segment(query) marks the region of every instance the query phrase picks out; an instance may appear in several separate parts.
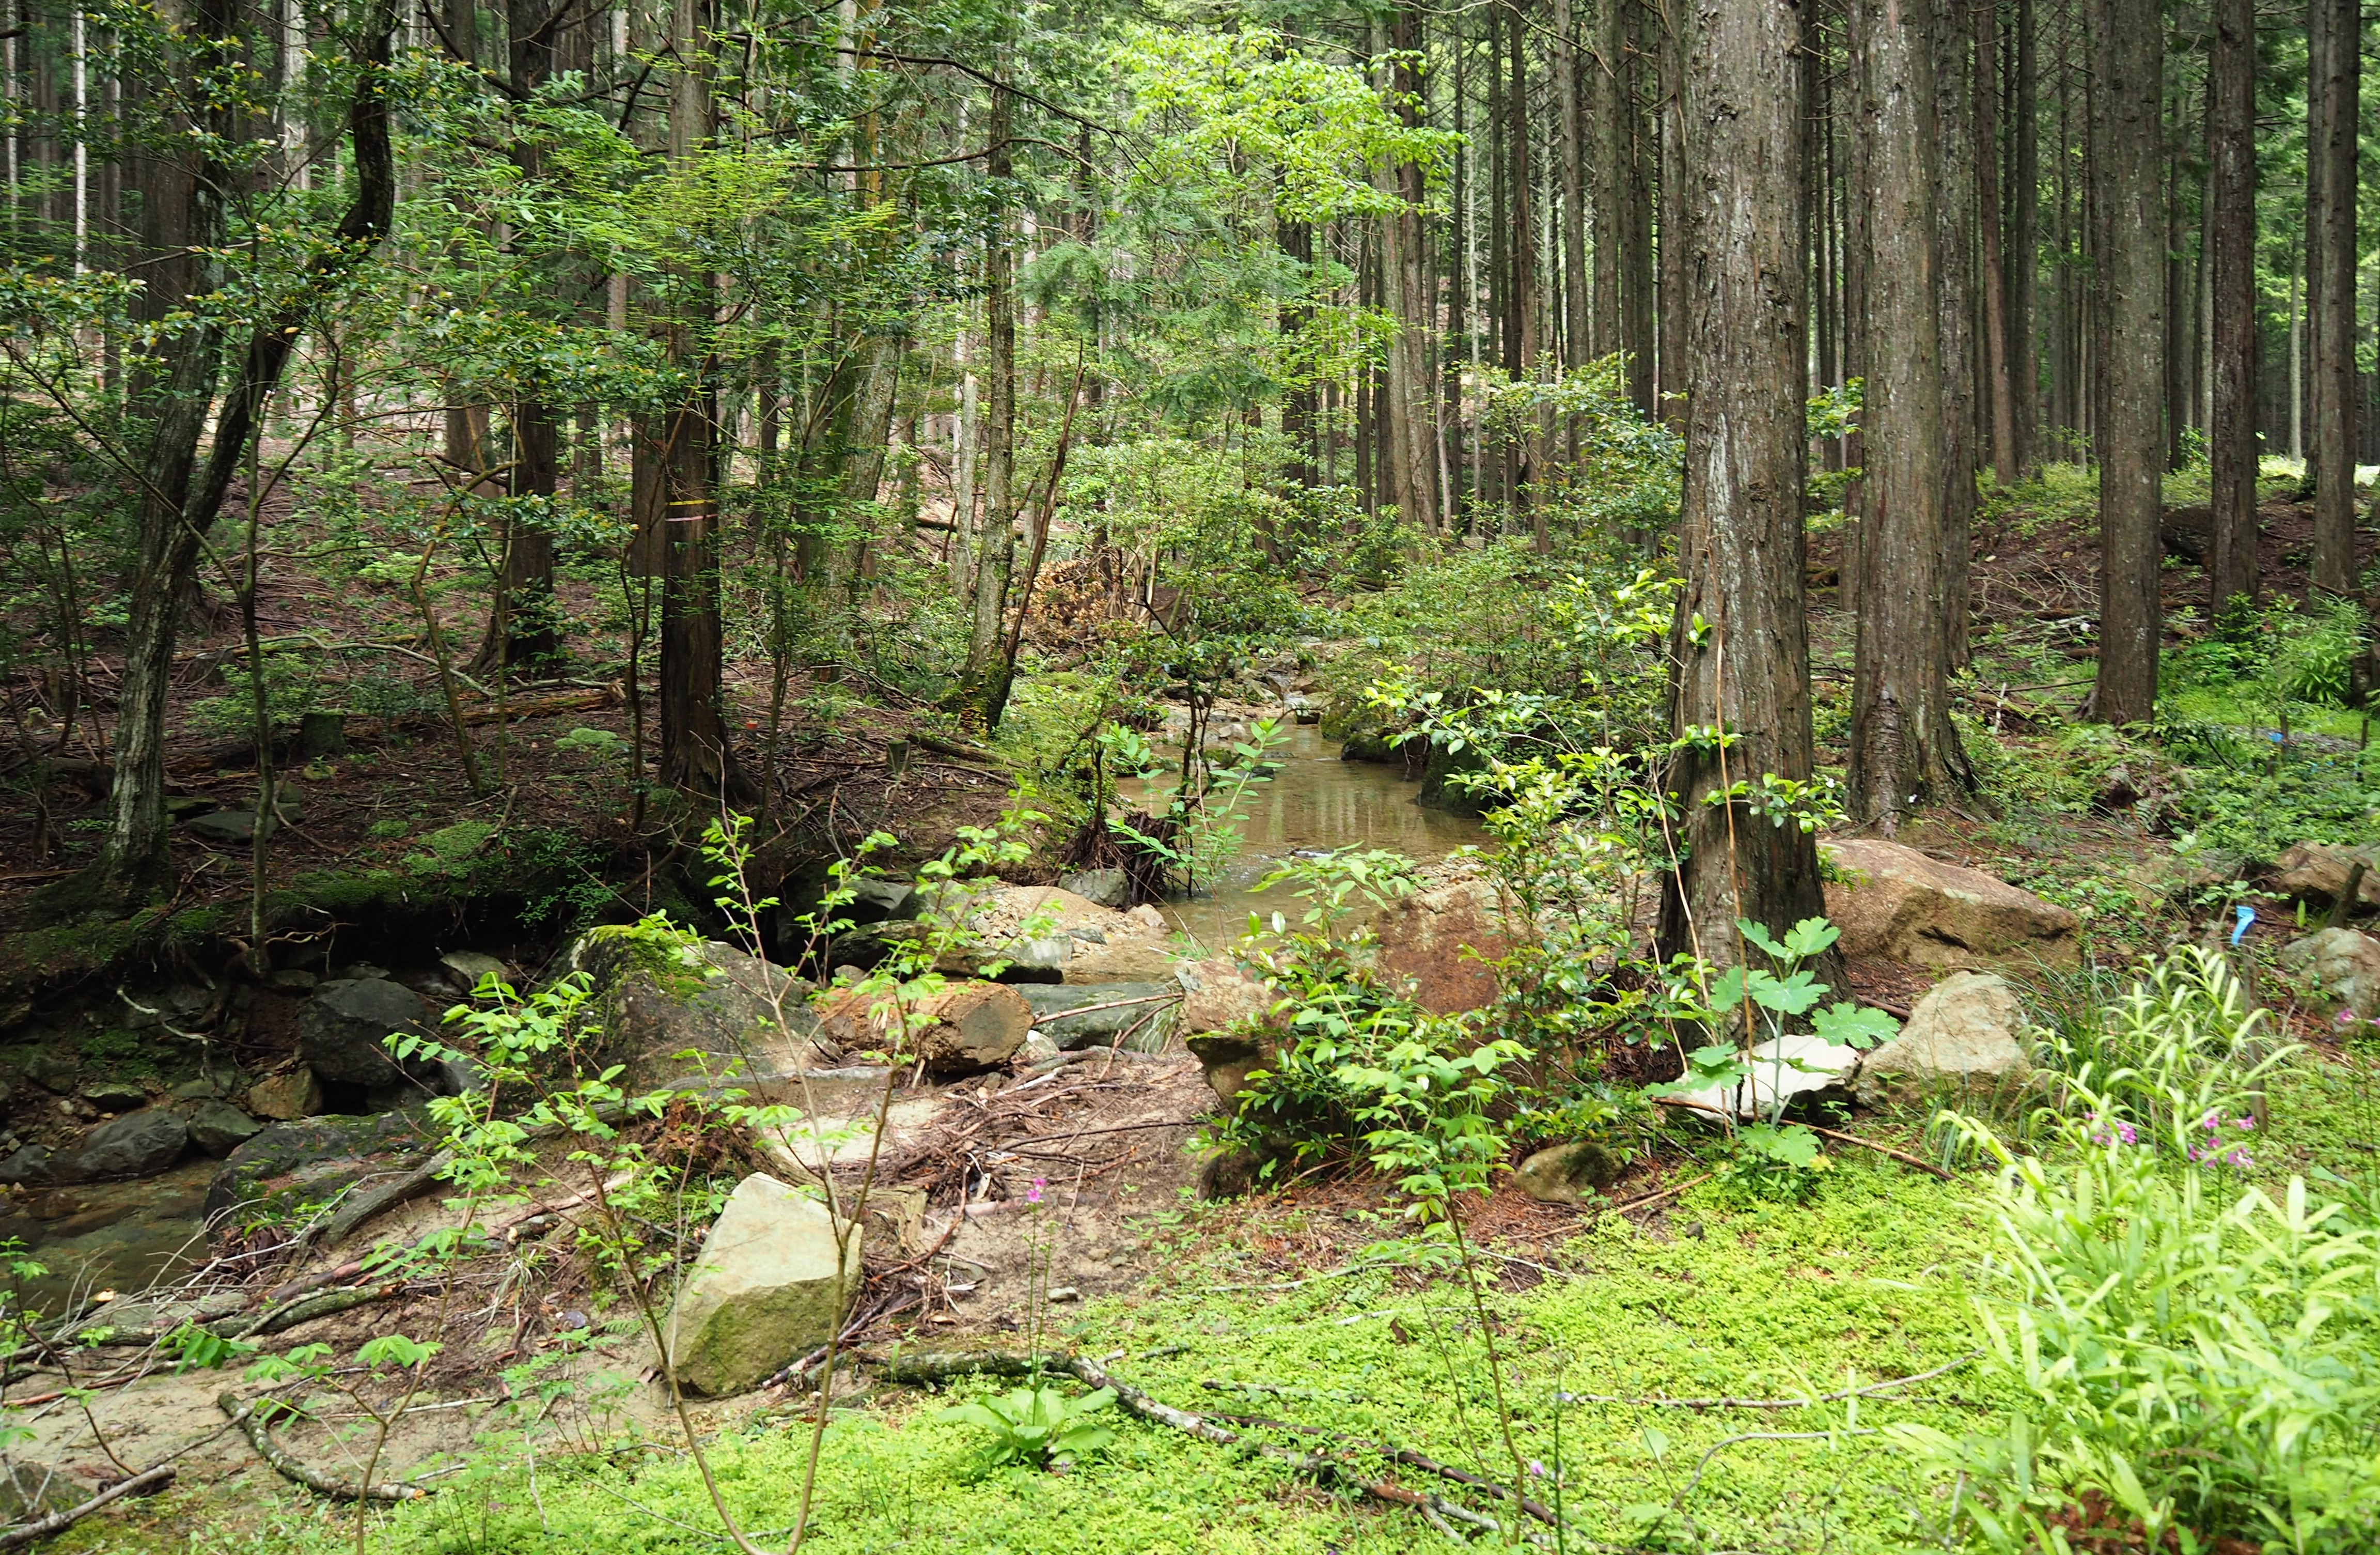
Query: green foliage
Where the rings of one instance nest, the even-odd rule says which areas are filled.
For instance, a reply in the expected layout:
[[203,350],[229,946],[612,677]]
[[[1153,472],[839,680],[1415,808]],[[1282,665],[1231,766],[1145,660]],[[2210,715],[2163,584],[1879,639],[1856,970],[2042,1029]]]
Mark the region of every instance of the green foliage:
[[992,1464],[1044,1467],[1054,1462],[1073,1462],[1104,1449],[1115,1441],[1115,1433],[1094,1417],[1114,1407],[1116,1392],[1104,1388],[1080,1397],[1068,1395],[1054,1384],[1039,1383],[941,1410],[934,1419],[977,1426],[989,1433],[988,1453]]
[[2380,1502],[2367,1457],[2380,1397],[2380,1246],[2366,1205],[2320,1201],[2296,1175],[2276,1192],[2240,1183],[2263,1085],[2285,1054],[2256,1051],[2254,1015],[2213,953],[2185,952],[2152,966],[2097,1033],[2090,1049],[2070,1039],[2061,1108],[2044,1111],[2045,1149],[2022,1157],[1972,1119],[1961,1126],[2003,1164],[1994,1204],[2007,1254],[2004,1288],[1978,1304],[1987,1363],[2025,1402],[1996,1427],[1963,1435],[1907,1424],[1890,1433],[1925,1464],[1966,1478],[1965,1530],[1986,1549],[2066,1548],[2065,1530],[2100,1526],[2154,1547],[2205,1549],[2228,1537],[2310,1554],[2362,1549]]

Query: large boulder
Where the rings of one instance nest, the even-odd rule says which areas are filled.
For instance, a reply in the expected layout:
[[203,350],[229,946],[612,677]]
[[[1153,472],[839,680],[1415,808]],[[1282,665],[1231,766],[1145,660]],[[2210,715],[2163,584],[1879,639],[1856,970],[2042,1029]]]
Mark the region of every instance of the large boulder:
[[1998,975],[1961,972],[1943,979],[1917,1002],[1900,1036],[1871,1051],[1863,1062],[1854,1089],[1859,1101],[1869,1107],[1914,1104],[1939,1091],[1990,1092],[2010,1083],[2021,1083],[2029,1072],[2023,1011],[2011,986]]
[[1034,1009],[1014,988],[998,983],[969,981],[946,987],[941,992],[915,1002],[905,1013],[917,1026],[905,1043],[887,1023],[880,1026],[874,1011],[883,1002],[856,991],[833,996],[820,1008],[821,1035],[843,1049],[886,1050],[899,1045],[905,1059],[923,1062],[929,1074],[945,1075],[974,1073],[1006,1063],[1017,1051],[1034,1024]]
[[1099,984],[1020,985],[1017,990],[1033,1010],[1037,1030],[1061,1050],[1115,1045],[1122,1039],[1138,1051],[1160,1051],[1173,1028],[1175,1011],[1166,1001],[1181,999],[1184,991],[1178,983],[1171,980]]
[[2380,847],[2350,848],[2311,843],[2301,843],[2289,847],[2257,874],[2263,887],[2290,899],[2323,906],[2334,905],[2347,891],[2349,881],[2362,867],[2355,888],[2358,905],[2380,907]]
[[823,1343],[835,1332],[861,1275],[861,1233],[848,1227],[838,1246],[837,1229],[826,1207],[771,1176],[756,1173],[739,1183],[681,1285],[664,1329],[664,1361],[681,1386],[713,1398],[744,1391]]
[[[1163,915],[1147,905],[1121,913],[1059,886],[1012,886],[999,881],[965,881],[945,886],[935,907],[947,921],[965,926],[966,941],[940,958],[937,969],[953,976],[977,977],[996,962],[1005,964],[999,975],[1001,981],[1087,984],[1160,979],[1169,976],[1174,957]],[[886,932],[920,935],[932,931],[922,925],[891,926]]]
[[371,978],[326,981],[300,1006],[298,1019],[299,1057],[327,1088],[346,1087],[349,1094],[344,1098],[366,1111],[383,1111],[437,1092],[437,1071],[430,1063],[395,1059],[384,1043],[391,1034],[430,1031],[428,1004],[418,993],[392,980]]
[[2364,1018],[2380,1018],[2380,940],[2345,928],[2333,928],[2302,938],[2285,947],[2277,960],[2283,968],[2315,980],[2321,992]]
[[1174,974],[1185,995],[1176,1021],[1190,1051],[1200,1061],[1205,1080],[1227,1109],[1234,1106],[1251,1071],[1267,1066],[1275,1055],[1279,1023],[1270,1012],[1281,997],[1279,991],[1246,972],[1232,956],[1226,954],[1178,965]]
[[1532,1153],[1514,1172],[1514,1184],[1527,1197],[1544,1202],[1575,1205],[1590,1202],[1618,1179],[1625,1166],[1625,1159],[1598,1142],[1584,1139],[1548,1147]]
[[208,1154],[221,1159],[229,1156],[237,1148],[261,1131],[263,1124],[237,1108],[221,1100],[205,1100],[190,1113],[188,1123],[190,1141]]
[[428,1157],[432,1148],[420,1132],[419,1113],[389,1112],[370,1115],[328,1115],[271,1124],[235,1148],[210,1184],[205,1208],[210,1216],[241,1206],[248,1220],[293,1217],[311,1206],[323,1205],[369,1178],[393,1177],[413,1169]]
[[1077,871],[1060,878],[1058,886],[1098,906],[1120,911],[1131,905],[1131,881],[1123,869],[1113,868]]
[[1907,846],[1882,841],[1852,840],[1825,844],[1837,872],[1852,878],[1829,881],[1824,888],[1828,917],[1841,930],[1840,950],[1848,956],[1881,958],[1928,968],[1972,969],[2033,964],[2065,966],[2078,962],[2080,919],[2065,908],[1976,870],[1936,860]]
[[1415,1001],[1431,1013],[1443,1015],[1483,1007],[1498,997],[1499,984],[1491,964],[1512,954],[1516,943],[1507,930],[1501,893],[1492,880],[1472,878],[1415,893],[1381,908],[1368,925],[1377,935],[1376,964],[1381,971],[1414,981]]
[[164,1108],[149,1108],[114,1117],[92,1130],[72,1160],[76,1180],[91,1181],[144,1178],[167,1171],[179,1160],[189,1142],[189,1128],[182,1117]]
[[631,1092],[715,1087],[746,1090],[766,1103],[797,1102],[804,1070],[840,1062],[840,1051],[820,1040],[806,981],[720,941],[676,948],[633,929],[606,927],[584,935],[570,950],[570,968],[589,975],[602,1004],[607,1060],[625,1065],[623,1083]]

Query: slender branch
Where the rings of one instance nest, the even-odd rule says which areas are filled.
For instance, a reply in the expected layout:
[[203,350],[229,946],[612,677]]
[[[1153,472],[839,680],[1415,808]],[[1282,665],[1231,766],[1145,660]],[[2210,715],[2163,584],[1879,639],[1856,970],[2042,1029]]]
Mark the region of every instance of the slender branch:
[[[1947,1182],[1956,1181],[1952,1175],[1940,1168],[1898,1149],[1847,1133],[1814,1124],[1803,1124],[1821,1136],[1876,1152]],[[1682,1107],[1711,1113],[1723,1118],[1730,1116],[1725,1109],[1681,1097],[1664,1097],[1654,1098],[1658,1104]]]
[[253,1403],[241,1403],[228,1389],[217,1396],[217,1407],[237,1426],[261,1458],[281,1476],[330,1499],[351,1501],[402,1501],[417,1499],[428,1493],[418,1487],[401,1482],[358,1485],[323,1474],[294,1458],[275,1441]]

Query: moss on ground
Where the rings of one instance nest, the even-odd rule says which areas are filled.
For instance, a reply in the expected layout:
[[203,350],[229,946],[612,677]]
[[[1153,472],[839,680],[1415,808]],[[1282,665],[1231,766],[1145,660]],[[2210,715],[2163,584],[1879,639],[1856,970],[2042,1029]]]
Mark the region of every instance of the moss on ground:
[[[1847,1160],[1804,1205],[1755,1205],[1711,1185],[1688,1191],[1654,1233],[1607,1217],[1558,1255],[1563,1272],[1499,1260],[1489,1294],[1520,1456],[1560,1476],[1562,1501],[1590,1537],[1677,1547],[1900,1549],[1920,1539],[1937,1490],[1875,1437],[1742,1442],[1718,1452],[1687,1490],[1705,1452],[1738,1431],[1822,1430],[1912,1419],[1957,1432],[1981,1426],[1998,1403],[1964,1370],[1853,1403],[1789,1411],[1698,1411],[1583,1402],[1583,1395],[1779,1396],[1907,1376],[1956,1360],[1973,1347],[1964,1279],[1988,1233],[1974,1184],[1945,1185],[1883,1163]],[[1065,1342],[1115,1359],[1114,1371],[1187,1408],[1240,1410],[1417,1449],[1455,1465],[1509,1480],[1488,1370],[1464,1287],[1450,1274],[1420,1286],[1391,1269],[1289,1284],[1257,1264],[1216,1211],[1151,1217],[1164,1275],[1144,1294],[1099,1303],[1066,1325]],[[1280,1465],[1125,1420],[1115,1447],[1063,1475],[990,1469],[973,1429],[932,1418],[949,1397],[898,1390],[838,1415],[827,1437],[814,1543],[820,1555],[905,1549],[1077,1555],[1148,1551],[1380,1552],[1415,1549],[1438,1537],[1412,1513],[1315,1487]],[[674,1452],[538,1462],[533,1492],[527,1462],[496,1437],[437,1498],[384,1512],[370,1548],[392,1555],[464,1551],[709,1550],[717,1527],[694,1465]],[[797,1415],[761,1418],[715,1442],[713,1465],[740,1520],[781,1543],[797,1500],[807,1431]],[[176,1549],[310,1552],[352,1545],[350,1512],[313,1507],[293,1492],[278,1510]],[[1423,1476],[1370,1460],[1373,1471],[1412,1484]],[[205,1528],[204,1511],[186,1505],[173,1520]],[[1673,1498],[1694,1523],[1658,1519]]]

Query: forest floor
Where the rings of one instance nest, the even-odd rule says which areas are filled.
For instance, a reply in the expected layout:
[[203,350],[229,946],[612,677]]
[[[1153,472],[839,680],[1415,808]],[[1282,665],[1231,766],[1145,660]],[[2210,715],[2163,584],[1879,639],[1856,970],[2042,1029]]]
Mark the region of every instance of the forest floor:
[[[1808,1199],[1769,1204],[1712,1179],[1712,1138],[1689,1124],[1661,1128],[1599,1206],[1572,1210],[1502,1187],[1471,1211],[1472,1270],[1412,1240],[1397,1198],[1375,1179],[1316,1179],[1237,1203],[1200,1203],[1183,1146],[1212,1102],[1185,1057],[1119,1074],[1075,1064],[1026,1108],[999,1084],[935,1093],[951,1115],[1004,1112],[991,1147],[1047,1150],[1048,1201],[970,1226],[965,1260],[871,1271],[870,1303],[921,1294],[864,1338],[824,1433],[809,1547],[821,1549],[1402,1551],[1447,1536],[1365,1483],[1431,1490],[1501,1516],[1494,1493],[1380,1455],[1385,1444],[1530,1493],[1605,1549],[1898,1550],[1937,1542],[1949,1490],[1874,1434],[1888,1424],[1984,1429],[2015,1403],[1977,1380],[1976,1271],[1996,1245],[1985,1172],[1942,1180],[1849,1147]],[[686,1452],[632,1319],[574,1341],[565,1289],[506,1329],[500,1288],[388,1441],[384,1475],[435,1472],[438,1495],[362,1518],[266,1470],[214,1404],[226,1375],[150,1358],[126,1375],[33,1376],[11,1416],[86,1483],[187,1448],[176,1486],[85,1522],[52,1548],[136,1552],[707,1550],[723,1544],[701,1464]],[[680,905],[686,893],[624,773],[639,720],[605,644],[586,665],[545,684],[459,699],[484,769],[477,793],[459,768],[449,717],[417,684],[411,707],[347,720],[347,748],[292,762],[294,795],[266,864],[279,967],[331,967],[395,942],[464,943],[534,966],[570,917]],[[2014,509],[1986,515],[1973,555],[1977,669],[1964,692],[2004,786],[2038,788],[2043,803],[1929,815],[1899,839],[2082,910],[2092,973],[2030,990],[2044,1019],[2143,954],[2202,935],[2216,905],[2193,893],[2151,757],[2075,728],[2097,589],[2084,516]],[[1066,741],[1072,686],[1062,672],[1025,683],[1016,728],[988,748],[851,663],[735,682],[743,760],[777,819],[832,851],[880,828],[902,832],[911,858],[999,816],[1017,776],[1045,766]],[[936,1417],[974,1386],[893,1387],[873,1365],[905,1350],[1062,1348],[1255,1442],[1344,1454],[1334,1475],[1122,1418],[1114,1445],[1062,1474],[996,1466],[973,1428]],[[2284,998],[2275,1018],[2323,1055],[2277,1084],[2256,1182],[2316,1172],[2366,1181],[2376,1110],[2370,1057]],[[783,1390],[695,1408],[710,1475],[741,1526],[782,1548],[808,1472],[809,1398]],[[254,754],[205,732],[240,634],[218,614],[188,647],[173,769],[186,818],[253,806]],[[91,745],[67,738],[37,808],[6,820],[0,922],[86,846],[104,776]],[[239,929],[252,889],[246,846],[181,826],[174,954]],[[18,933],[6,969],[20,1005],[104,1002],[125,944]],[[419,643],[403,592],[336,601],[295,569],[270,595],[273,632],[317,647],[322,616],[342,611],[341,640]],[[1821,760],[1839,756],[1852,650],[1833,543],[1812,546]],[[344,1352],[377,1333],[446,1323],[453,1296],[425,1293],[292,1330]],[[260,988],[230,1061],[253,1075],[286,1061],[298,989]],[[2278,499],[2266,506],[2265,578],[2302,594],[2307,510]],[[351,1474],[370,1442],[354,1415],[282,1427],[290,1451]],[[1853,990],[1903,1014],[1930,979],[1912,968],[1857,964]],[[1934,1160],[1941,1143],[1914,1114],[1863,1116],[1860,1135]],[[2168,568],[2169,650],[2191,647],[2195,568]],[[2255,726],[2260,710],[2183,686],[2192,718]],[[2294,731],[2311,753],[2355,747],[2362,732],[2344,715]],[[2285,905],[2261,903],[2252,951],[2300,931]],[[1054,826],[1020,877],[1054,874]],[[427,1202],[395,1228],[419,1234],[444,1211]],[[571,609],[598,620],[599,590],[581,581]]]

